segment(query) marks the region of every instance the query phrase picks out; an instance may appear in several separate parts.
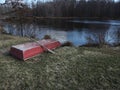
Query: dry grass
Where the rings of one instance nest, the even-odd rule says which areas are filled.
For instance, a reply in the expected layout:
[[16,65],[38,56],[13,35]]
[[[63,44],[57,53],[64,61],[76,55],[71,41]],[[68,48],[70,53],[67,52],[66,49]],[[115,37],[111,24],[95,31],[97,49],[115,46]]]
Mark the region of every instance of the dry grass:
[[21,61],[18,60],[9,55],[8,51],[9,51],[11,45],[27,42],[30,40],[26,38],[22,38],[8,35],[1,35],[0,38],[0,81],[1,85],[0,86],[0,90],[120,90],[120,51],[119,47],[115,48],[111,48],[109,47],[105,48],[85,47],[61,47],[55,50],[56,54],[47,53],[41,54],[33,58],[32,58],[25,62]]

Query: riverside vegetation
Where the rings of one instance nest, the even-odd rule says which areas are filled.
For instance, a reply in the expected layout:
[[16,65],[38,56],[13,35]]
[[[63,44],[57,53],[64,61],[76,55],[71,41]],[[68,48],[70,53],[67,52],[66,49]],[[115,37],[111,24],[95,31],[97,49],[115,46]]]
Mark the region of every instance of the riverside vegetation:
[[28,42],[31,41],[27,38],[21,37],[2,34],[0,34],[0,89],[11,90],[28,90],[79,90],[120,90],[120,47],[104,47],[100,48],[96,47],[80,47],[66,46],[58,48],[55,50],[56,54],[47,53],[40,54],[36,57],[32,58],[25,62],[12,57],[9,53],[9,50],[12,45]]

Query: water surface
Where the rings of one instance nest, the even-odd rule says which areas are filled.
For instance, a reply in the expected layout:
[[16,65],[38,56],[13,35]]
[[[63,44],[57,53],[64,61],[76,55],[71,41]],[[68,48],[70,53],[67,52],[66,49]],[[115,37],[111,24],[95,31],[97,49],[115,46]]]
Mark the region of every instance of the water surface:
[[91,20],[51,20],[47,21],[45,20],[41,20],[36,23],[23,23],[22,25],[18,23],[13,23],[11,24],[6,22],[5,24],[4,22],[4,28],[6,32],[12,34],[12,35],[27,36],[25,35],[33,36],[37,38],[41,39],[46,35],[50,35],[53,39],[57,39],[58,40],[62,43],[63,43],[67,41],[72,42],[75,46],[79,46],[89,44],[97,44],[103,42],[104,42],[111,45],[115,45],[120,44],[120,21],[118,20],[97,21],[95,20],[89,21]]

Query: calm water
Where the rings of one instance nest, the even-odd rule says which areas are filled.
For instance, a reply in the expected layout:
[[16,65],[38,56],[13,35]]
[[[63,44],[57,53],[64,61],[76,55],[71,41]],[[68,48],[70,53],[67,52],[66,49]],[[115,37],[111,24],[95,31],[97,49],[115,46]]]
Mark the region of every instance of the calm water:
[[94,44],[100,43],[100,42],[104,40],[104,42],[109,43],[107,44],[113,45],[120,44],[120,21],[111,20],[105,21],[99,21],[91,20],[93,21],[85,20],[54,20],[50,21],[38,21],[38,23],[33,23],[25,24],[27,23],[21,24],[23,25],[12,23],[14,24],[4,23],[4,28],[6,32],[15,35],[19,35],[19,36],[23,35],[23,36],[27,35],[34,36],[37,38],[41,39],[46,35],[50,35],[53,39],[57,39],[58,40],[62,43],[66,42],[67,41],[72,42],[75,46],[79,46],[84,45],[89,43]]

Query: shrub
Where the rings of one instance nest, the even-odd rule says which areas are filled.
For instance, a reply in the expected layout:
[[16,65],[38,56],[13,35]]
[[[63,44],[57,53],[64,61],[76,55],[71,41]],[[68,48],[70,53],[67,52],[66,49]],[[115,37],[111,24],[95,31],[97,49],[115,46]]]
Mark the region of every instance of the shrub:
[[50,35],[46,35],[42,38],[45,39],[51,39],[51,36]]
[[64,46],[73,46],[73,43],[68,41],[63,44],[61,45]]

